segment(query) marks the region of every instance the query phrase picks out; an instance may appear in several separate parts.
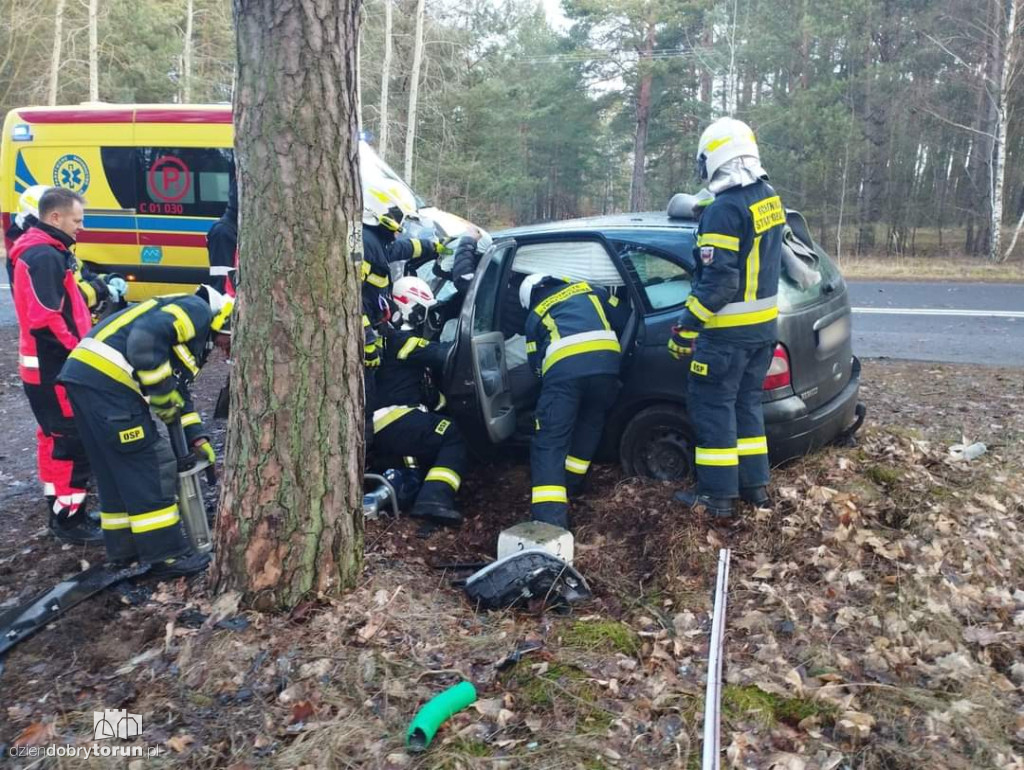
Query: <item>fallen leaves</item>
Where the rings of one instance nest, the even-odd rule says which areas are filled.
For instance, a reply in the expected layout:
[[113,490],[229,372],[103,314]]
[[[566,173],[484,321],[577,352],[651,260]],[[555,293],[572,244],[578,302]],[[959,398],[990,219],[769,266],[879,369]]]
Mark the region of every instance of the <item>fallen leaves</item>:
[[16,748],[22,748],[38,746],[52,742],[55,735],[55,731],[53,722],[34,722],[24,729],[14,740],[12,746]]

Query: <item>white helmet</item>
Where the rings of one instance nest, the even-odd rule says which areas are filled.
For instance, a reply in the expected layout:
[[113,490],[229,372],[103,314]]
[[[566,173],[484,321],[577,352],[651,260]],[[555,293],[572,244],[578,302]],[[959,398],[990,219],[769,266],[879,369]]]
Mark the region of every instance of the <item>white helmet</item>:
[[711,180],[719,168],[725,163],[738,157],[749,156],[760,159],[759,151],[753,131],[746,123],[726,116],[715,121],[703,132],[700,138],[696,155],[699,179],[703,181]]
[[51,187],[46,185],[34,185],[27,188],[19,197],[18,212],[15,219],[16,223],[19,227],[24,227],[24,222],[26,217],[31,216],[38,220],[39,216],[39,202],[42,196]]
[[231,316],[234,305],[234,298],[219,291],[208,285],[200,285],[195,294],[208,303],[213,313],[213,318],[211,324],[211,330],[216,333],[231,335]]
[[404,218],[414,212],[406,210],[399,197],[379,187],[371,186],[364,188],[364,204],[362,220],[365,225],[374,226],[381,226],[393,232],[400,231]]
[[392,289],[392,298],[397,308],[397,314],[400,320],[414,325],[420,322],[425,314],[426,310],[438,304],[433,292],[425,281],[415,276],[405,276],[394,282]]
[[526,310],[530,308],[532,292],[536,285],[549,277],[545,274],[535,273],[526,276],[520,285],[519,290],[519,298],[521,306]]

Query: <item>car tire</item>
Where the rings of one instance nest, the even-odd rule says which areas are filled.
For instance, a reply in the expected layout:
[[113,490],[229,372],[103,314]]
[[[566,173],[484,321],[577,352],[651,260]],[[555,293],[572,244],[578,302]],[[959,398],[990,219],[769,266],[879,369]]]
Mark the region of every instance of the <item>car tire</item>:
[[636,414],[625,427],[620,442],[620,458],[625,475],[644,477],[665,481],[683,482],[693,477],[694,459],[694,445],[692,429],[683,408],[667,405],[656,405],[644,409]]

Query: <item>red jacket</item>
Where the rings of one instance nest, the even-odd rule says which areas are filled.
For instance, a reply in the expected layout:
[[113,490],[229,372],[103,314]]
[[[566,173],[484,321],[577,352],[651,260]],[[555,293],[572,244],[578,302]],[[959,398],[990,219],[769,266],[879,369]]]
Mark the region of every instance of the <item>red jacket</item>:
[[92,326],[90,311],[76,281],[75,260],[69,249],[71,241],[59,231],[44,225],[31,228],[13,244],[10,254],[14,267],[13,287],[15,308],[19,324],[19,370],[23,381],[30,384],[54,382],[68,354]]

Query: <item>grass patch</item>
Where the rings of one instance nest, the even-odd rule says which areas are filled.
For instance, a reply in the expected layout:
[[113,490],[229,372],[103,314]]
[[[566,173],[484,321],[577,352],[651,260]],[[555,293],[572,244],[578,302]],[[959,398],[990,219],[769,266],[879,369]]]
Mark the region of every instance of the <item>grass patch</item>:
[[627,655],[636,655],[640,648],[640,640],[637,634],[626,624],[616,621],[577,621],[560,633],[561,643],[567,646],[587,650],[605,649],[620,652]]
[[983,259],[960,258],[894,257],[855,257],[843,259],[839,266],[843,275],[846,279],[875,279],[915,281],[928,280],[1010,282],[1024,282],[1024,264],[1020,260],[996,264]]
[[543,674],[535,674],[527,667],[517,668],[504,678],[504,686],[514,693],[523,705],[536,710],[569,713],[575,712],[578,720],[577,731],[590,732],[608,730],[615,716],[599,704],[603,692],[587,673],[574,666],[553,662]]
[[867,477],[878,485],[886,487],[891,487],[896,485],[903,479],[903,475],[898,469],[880,465],[873,465],[865,468],[864,472]]
[[724,688],[722,696],[722,711],[726,718],[740,719],[753,717],[769,728],[780,722],[795,727],[803,720],[816,715],[824,725],[833,725],[839,710],[833,705],[806,698],[792,698],[765,692],[755,685],[734,686],[730,685]]

